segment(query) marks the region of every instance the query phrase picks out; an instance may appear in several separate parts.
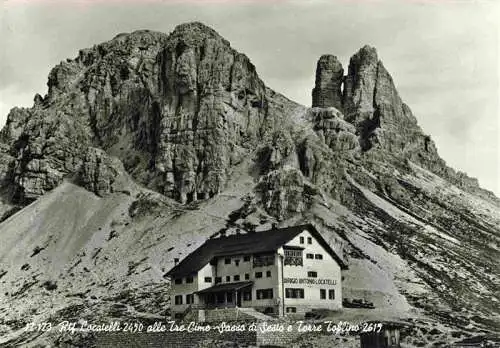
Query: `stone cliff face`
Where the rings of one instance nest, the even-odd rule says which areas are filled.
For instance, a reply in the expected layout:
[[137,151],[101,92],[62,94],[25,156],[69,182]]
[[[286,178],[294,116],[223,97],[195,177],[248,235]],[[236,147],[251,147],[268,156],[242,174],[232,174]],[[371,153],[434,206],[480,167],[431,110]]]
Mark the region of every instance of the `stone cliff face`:
[[231,165],[240,161],[245,148],[251,148],[259,138],[265,137],[284,114],[297,105],[265,87],[248,58],[232,49],[229,44],[213,30],[200,23],[188,23],[177,27],[171,35],[146,31],[118,35],[113,40],[81,51],[76,59],[64,61],[51,71],[48,82],[48,94],[44,97],[36,95],[34,107],[27,109],[12,109],[2,133],[3,146],[1,175],[6,186],[11,186],[13,201],[23,204],[38,197],[59,184],[64,177],[81,169],[88,147],[99,147],[106,151],[98,156],[115,156],[122,160],[126,169],[137,181],[182,202],[210,197],[219,192],[226,182]]
[[274,103],[264,84],[259,78],[254,67],[246,56],[233,50],[227,42],[211,29],[195,24],[179,26],[170,37],[165,48],[160,55],[161,67],[161,112],[154,164],[161,191],[177,198],[182,202],[211,197],[221,191],[227,179],[229,168],[240,160],[239,155],[243,148],[250,146],[260,137],[265,137],[269,110]]
[[[126,140],[131,142],[140,137],[143,131],[149,131],[149,127],[137,131],[137,117],[142,114],[149,115],[148,100],[157,85],[155,72],[156,57],[167,35],[145,31],[141,31],[128,35],[119,35],[112,40],[89,49],[81,50],[75,59],[66,61],[53,68],[48,79],[48,92],[45,97],[35,96],[34,107],[27,109],[15,109],[8,115],[7,122],[1,133],[2,142],[9,147],[9,154],[12,158],[9,169],[5,174],[5,184],[12,188],[14,201],[24,204],[38,197],[59,184],[63,178],[79,171],[85,159],[88,148],[94,146],[108,149],[126,134],[131,136]],[[108,156],[102,152],[99,156]]]

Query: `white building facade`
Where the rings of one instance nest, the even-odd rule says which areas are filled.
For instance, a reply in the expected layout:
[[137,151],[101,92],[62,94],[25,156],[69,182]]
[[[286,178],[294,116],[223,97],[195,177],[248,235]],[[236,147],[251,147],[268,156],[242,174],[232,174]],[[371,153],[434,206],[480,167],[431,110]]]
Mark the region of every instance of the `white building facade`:
[[210,239],[170,270],[167,274],[171,279],[171,310],[173,315],[178,318],[189,309],[208,309],[234,307],[250,307],[267,314],[280,316],[287,315],[302,315],[313,309],[329,309],[336,310],[342,308],[341,270],[348,268],[341,257],[332,249],[313,225],[308,224],[259,232],[233,235]]

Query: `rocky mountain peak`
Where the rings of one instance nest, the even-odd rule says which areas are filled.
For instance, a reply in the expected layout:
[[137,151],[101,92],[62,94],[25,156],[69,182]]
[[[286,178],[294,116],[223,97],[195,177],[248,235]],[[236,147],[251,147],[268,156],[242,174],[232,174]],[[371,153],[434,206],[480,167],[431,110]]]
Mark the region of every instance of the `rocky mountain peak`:
[[455,171],[447,166],[445,162],[438,154],[437,149],[431,137],[423,132],[411,110],[402,100],[398,92],[392,77],[379,58],[377,51],[374,47],[366,45],[361,48],[350,58],[347,75],[343,76],[343,69],[341,64],[334,55],[322,55],[317,62],[315,86],[312,95],[312,106],[323,108],[334,107],[342,112],[341,117],[350,124],[354,125],[360,148],[368,156],[381,156],[387,158],[393,156],[403,160],[410,160],[457,185],[489,197],[494,198],[490,192],[480,189],[475,180]]
[[[146,30],[142,30],[118,35],[111,40],[80,51],[77,57],[60,63],[50,71],[48,82],[48,94],[44,97],[36,96],[33,108],[13,109],[2,132],[3,147],[10,149],[4,153],[1,177],[14,192],[12,196],[16,202],[29,202],[58,185],[64,177],[76,172],[91,173],[94,168],[84,168],[85,154],[92,152],[93,163],[112,163],[102,156],[115,156],[122,161],[126,170],[140,183],[182,202],[210,197],[219,192],[225,184],[231,166],[240,161],[244,152],[266,135],[286,112],[297,105],[265,86],[247,56],[236,51],[214,30],[198,22],[179,24],[170,35]],[[105,188],[112,189],[112,185],[98,183],[100,176],[98,172],[81,182],[98,182],[89,187],[99,187],[98,194],[105,194]],[[101,148],[104,152],[93,152],[88,148]]]
[[379,60],[376,48],[369,45],[365,45],[362,47],[352,56],[350,61],[355,62],[362,62],[366,64],[370,62],[378,63]]
[[175,27],[173,31],[169,36],[169,41],[176,43],[180,41],[189,46],[198,46],[202,44],[205,40],[209,39],[213,39],[221,42],[225,45],[230,46],[229,42],[221,36],[212,28],[200,22],[187,22],[179,25]]
[[[347,76],[343,75],[344,71],[341,64],[334,55],[322,55],[318,61],[316,72],[316,82],[313,90],[312,107],[334,107],[342,111],[345,119],[356,127],[360,140],[361,148],[366,151],[378,144],[382,146],[387,145],[380,137],[380,129],[389,130],[409,127],[416,130],[416,120],[406,106],[402,102],[391,77],[379,59],[375,48],[365,45],[350,58]],[[397,132],[390,136],[399,137]]]

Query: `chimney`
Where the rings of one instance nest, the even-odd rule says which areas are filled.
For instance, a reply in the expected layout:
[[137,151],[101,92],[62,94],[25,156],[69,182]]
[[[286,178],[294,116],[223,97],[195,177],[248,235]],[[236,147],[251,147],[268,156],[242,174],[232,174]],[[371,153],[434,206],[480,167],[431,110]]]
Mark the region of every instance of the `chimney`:
[[174,265],[177,265],[179,262],[179,258],[174,258]]

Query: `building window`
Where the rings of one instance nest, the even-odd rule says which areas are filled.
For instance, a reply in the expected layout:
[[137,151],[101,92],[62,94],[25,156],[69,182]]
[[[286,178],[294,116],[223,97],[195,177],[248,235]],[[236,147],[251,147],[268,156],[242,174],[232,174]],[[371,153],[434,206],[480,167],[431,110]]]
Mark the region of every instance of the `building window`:
[[245,276],[245,280],[249,280],[250,278],[250,274],[246,273]]
[[232,292],[227,292],[226,294],[226,298],[228,303],[232,303],[233,301],[233,299]]
[[220,277],[216,277],[215,280],[215,284],[221,283],[222,282],[222,278]]
[[176,278],[175,280],[175,284],[182,284],[182,278]]
[[267,254],[263,255],[255,255],[253,259],[253,267],[262,267],[272,265],[274,264],[274,258],[275,258],[274,254]]
[[234,275],[233,279],[235,280],[233,281],[239,281],[240,279],[240,275]]
[[257,299],[272,299],[273,297],[273,289],[271,288],[269,289],[261,289],[256,291],[257,297]]
[[301,236],[300,239],[300,244],[304,244],[304,237]]
[[186,283],[193,283],[193,277],[191,276],[187,277],[186,278]]
[[225,264],[231,264],[231,258],[225,258]]
[[312,253],[308,253],[307,255],[306,253],[306,258],[309,259],[314,259],[314,255]]
[[239,266],[240,260],[238,259],[235,260],[235,265],[238,266]]
[[193,304],[194,302],[194,296],[193,294],[189,294],[187,295],[186,296],[186,304]]
[[296,309],[297,311],[296,307],[286,307],[286,313],[296,313]]
[[262,272],[256,272],[255,274],[255,278],[262,278]]
[[335,291],[334,289],[330,289],[328,293],[329,297],[330,300],[334,300],[335,298]]
[[304,289],[300,288],[286,288],[285,291],[285,298],[304,298]]
[[269,270],[267,271],[266,272],[266,277],[269,278],[271,277],[271,271]]
[[251,290],[250,290],[243,292],[243,300],[246,301],[251,301],[252,299],[252,294]]
[[226,276],[226,282],[230,282],[231,280],[230,276]]
[[315,259],[320,260],[324,259],[323,258],[323,255],[321,254],[315,254]]
[[317,272],[315,271],[309,271],[308,273],[308,277],[317,278]]
[[324,289],[320,289],[320,299],[326,299],[326,290]]
[[284,260],[284,265],[291,265],[302,266],[303,264],[303,255],[302,250],[289,249],[285,249],[284,252],[285,257]]
[[212,281],[212,277],[205,277],[204,280],[206,283],[211,283]]
[[307,240],[308,244],[312,244],[312,237],[307,237]]
[[182,295],[176,295],[175,298],[175,305],[182,305],[183,301],[182,300]]
[[243,261],[245,262],[249,262],[250,260],[250,256],[248,255],[246,256],[244,256]]

